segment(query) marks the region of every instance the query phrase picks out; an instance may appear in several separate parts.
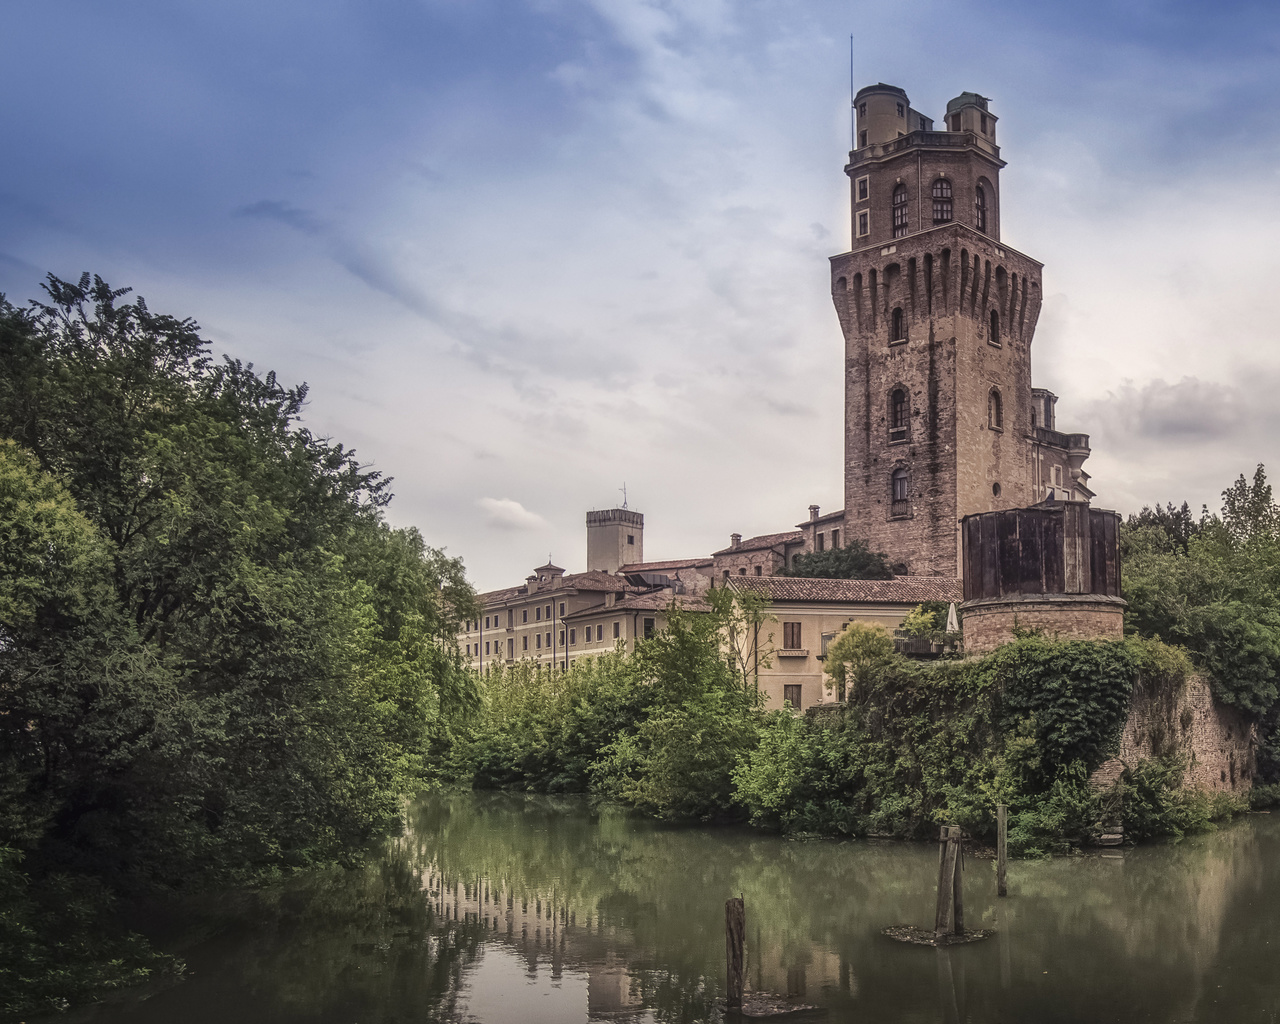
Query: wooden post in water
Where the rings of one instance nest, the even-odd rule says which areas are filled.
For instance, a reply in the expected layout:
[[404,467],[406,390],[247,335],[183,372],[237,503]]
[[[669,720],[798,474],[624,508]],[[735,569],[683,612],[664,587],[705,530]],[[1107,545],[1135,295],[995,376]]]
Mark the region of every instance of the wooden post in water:
[[955,889],[956,858],[958,850],[957,844],[951,841],[951,827],[942,825],[940,836],[940,857],[935,924],[935,936],[940,939],[946,935],[950,929]]
[[727,900],[725,906],[727,973],[727,1008],[740,1009],[743,1001],[744,979],[744,953],[745,917],[744,898],[738,897]]
[[964,917],[962,891],[963,858],[962,839],[962,833],[960,827],[951,827],[951,841],[954,845],[956,851],[953,878],[953,934],[957,936],[964,936]]
[[1007,897],[1007,806],[1000,803],[997,807],[997,897]]

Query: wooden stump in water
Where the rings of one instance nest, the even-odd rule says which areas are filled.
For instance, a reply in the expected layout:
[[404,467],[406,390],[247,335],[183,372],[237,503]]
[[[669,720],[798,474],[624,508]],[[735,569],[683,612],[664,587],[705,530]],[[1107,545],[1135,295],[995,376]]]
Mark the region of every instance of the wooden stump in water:
[[[940,938],[952,931],[953,918],[956,898],[959,894],[958,871],[959,845],[959,829],[948,826],[942,826],[940,837],[940,856],[935,923],[935,935]],[[963,932],[962,925],[959,934]]]
[[1007,897],[1007,806],[1000,803],[997,807],[997,897]]
[[727,899],[725,906],[726,930],[727,984],[727,1006],[732,1009],[741,1008],[743,1003],[744,973],[745,908],[743,897]]

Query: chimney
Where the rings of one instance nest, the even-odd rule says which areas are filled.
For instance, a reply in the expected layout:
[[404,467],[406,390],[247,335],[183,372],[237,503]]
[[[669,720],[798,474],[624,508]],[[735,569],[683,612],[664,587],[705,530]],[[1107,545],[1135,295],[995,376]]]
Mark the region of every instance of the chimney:
[[737,550],[741,546],[742,536],[740,533],[733,533],[731,536],[731,549]]
[[810,521],[815,523],[819,517],[820,506],[816,505],[809,505]]

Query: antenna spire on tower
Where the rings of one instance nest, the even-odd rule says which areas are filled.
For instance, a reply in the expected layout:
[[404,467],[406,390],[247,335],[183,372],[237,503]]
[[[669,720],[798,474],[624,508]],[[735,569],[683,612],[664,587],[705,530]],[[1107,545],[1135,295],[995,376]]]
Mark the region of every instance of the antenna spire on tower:
[[620,490],[623,496],[622,508],[627,510],[628,506],[627,495],[627,490],[625,480]]

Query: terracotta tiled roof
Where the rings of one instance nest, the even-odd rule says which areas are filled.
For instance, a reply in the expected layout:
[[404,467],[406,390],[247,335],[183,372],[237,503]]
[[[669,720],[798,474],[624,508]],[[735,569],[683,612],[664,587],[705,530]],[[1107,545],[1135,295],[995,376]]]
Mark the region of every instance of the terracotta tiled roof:
[[787,532],[763,535],[744,540],[738,547],[730,547],[714,552],[714,555],[728,555],[742,552],[759,550],[771,548],[783,544],[803,541],[804,535],[799,529]]
[[713,559],[705,556],[698,558],[678,559],[626,564],[619,569],[620,573],[635,572],[661,572],[667,570],[686,568],[692,568],[710,565]]
[[[607,606],[602,603],[577,610],[564,616],[561,621],[571,622],[603,615],[618,614],[626,614],[638,611],[664,611],[669,607],[673,599],[673,593],[668,587],[663,589],[644,593],[631,593],[620,595],[618,601],[613,605]],[[690,611],[708,611],[709,607],[706,602],[698,598],[682,595],[674,595],[674,599],[679,606]]]
[[526,586],[507,588],[486,593],[479,595],[479,600],[485,605],[521,599],[529,595],[549,599],[551,595],[568,590],[614,592],[626,590],[628,585],[626,581],[606,572],[595,570],[561,577],[561,586],[557,588],[551,586],[549,581],[540,588],[534,584],[530,592]]
[[824,524],[844,518],[845,513],[843,509],[822,515],[815,520],[808,520],[802,523],[797,524],[797,528],[803,529],[813,523]]
[[960,579],[949,577],[901,576],[888,580],[849,580],[794,578],[775,576],[735,576],[728,580],[735,588],[763,593],[772,601],[813,601],[864,603],[917,604],[929,601],[958,602],[962,600],[962,584]]
[[562,588],[572,588],[580,590],[589,590],[611,592],[624,590],[628,587],[625,581],[609,573],[597,569],[565,576],[562,580]]

